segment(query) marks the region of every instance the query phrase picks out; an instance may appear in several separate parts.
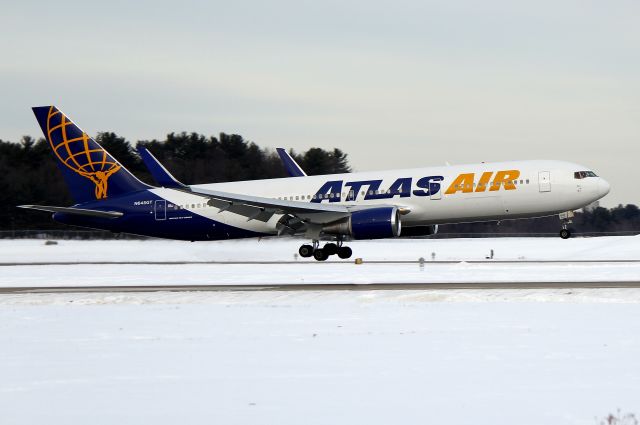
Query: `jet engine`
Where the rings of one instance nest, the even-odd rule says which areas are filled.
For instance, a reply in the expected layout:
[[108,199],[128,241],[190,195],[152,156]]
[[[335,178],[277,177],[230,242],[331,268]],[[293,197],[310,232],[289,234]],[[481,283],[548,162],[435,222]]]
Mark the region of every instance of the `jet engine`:
[[370,208],[352,212],[350,217],[331,223],[324,225],[322,231],[327,234],[348,236],[354,239],[378,239],[396,237],[400,236],[401,230],[401,226],[400,213],[396,207],[380,207],[378,208]]

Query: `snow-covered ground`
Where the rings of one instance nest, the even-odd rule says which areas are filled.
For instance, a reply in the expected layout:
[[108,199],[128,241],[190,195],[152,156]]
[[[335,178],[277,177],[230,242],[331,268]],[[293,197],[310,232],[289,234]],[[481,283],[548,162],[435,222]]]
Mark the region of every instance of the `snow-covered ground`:
[[[45,245],[43,240],[32,239],[18,240],[0,240],[0,263],[22,262],[119,261],[295,261],[298,247],[307,241],[295,238],[265,238],[257,239],[205,242],[191,242],[159,240],[58,241],[58,245]],[[433,255],[436,261],[470,261],[487,259],[493,249],[495,260],[640,260],[640,236],[633,236],[560,239],[556,237],[552,238],[482,238],[460,239],[409,239],[348,242],[354,253],[353,258],[360,257],[367,261],[416,261],[420,258],[430,261]],[[302,262],[314,261],[298,258]],[[343,262],[335,257],[331,259]]]
[[[466,290],[158,292],[154,293],[0,294],[0,424],[138,423],[239,424],[407,424],[595,424],[611,412],[640,412],[640,289],[476,289]],[[301,259],[289,264],[60,265],[0,266],[0,286],[175,284],[434,282],[639,280],[640,270],[632,263],[618,263],[614,260],[640,260],[640,238],[636,237],[580,239],[491,239],[392,241],[350,244],[366,264],[349,262],[319,263]],[[65,241],[45,247],[43,240],[0,241],[0,262],[139,261],[292,261],[300,240],[241,241],[197,244],[160,241]],[[496,260],[564,260],[568,263],[536,264],[468,263],[483,259],[493,248]],[[423,256],[427,264],[367,264],[374,260],[416,260]],[[448,264],[430,263],[432,251],[438,260],[459,261]],[[605,263],[577,263],[582,260],[601,260]]]
[[0,303],[0,424],[124,423],[185,424],[405,424],[592,424],[612,411],[640,413],[640,291],[583,289],[574,290],[242,292],[113,294],[3,295]]
[[[640,237],[604,237],[563,240],[556,238],[521,238],[422,240],[398,240],[351,243],[356,257],[364,258],[364,264],[356,266],[352,260],[338,260],[322,263],[309,259],[295,258],[294,254],[302,241],[295,239],[272,239],[201,243],[154,240],[142,241],[59,241],[57,245],[46,245],[40,240],[0,240],[0,263],[20,263],[41,262],[45,263],[125,261],[130,262],[175,262],[264,261],[272,264],[135,264],[113,265],[109,264],[0,266],[0,287],[22,286],[151,285],[197,285],[208,284],[227,285],[252,284],[421,283],[472,282],[613,282],[636,281],[640,278],[640,262],[615,262],[622,260],[640,260]],[[505,263],[500,261],[564,260],[564,263]],[[495,252],[493,262],[473,263],[490,255],[491,249]],[[379,264],[374,261],[413,261],[409,264]],[[420,258],[427,260],[422,268],[416,261]],[[581,262],[590,260],[606,261],[597,263]],[[438,261],[454,261],[445,264]],[[292,262],[284,265],[277,262]]]

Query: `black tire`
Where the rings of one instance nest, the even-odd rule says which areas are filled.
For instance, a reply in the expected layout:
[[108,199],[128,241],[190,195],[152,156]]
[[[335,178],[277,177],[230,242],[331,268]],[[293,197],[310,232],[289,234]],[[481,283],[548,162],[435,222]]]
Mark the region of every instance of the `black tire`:
[[299,255],[304,258],[308,258],[312,256],[313,254],[313,248],[311,245],[305,244],[300,247],[298,253],[299,251]]
[[324,261],[328,259],[328,255],[325,253],[323,249],[317,249],[313,252],[313,256],[315,260],[320,261]]
[[348,247],[344,246],[339,248],[337,253],[340,259],[347,259],[351,257],[352,255],[352,249]]
[[562,229],[559,234],[559,236],[563,239],[569,239],[571,236],[571,231],[567,229]]
[[328,256],[334,255],[337,254],[338,250],[338,246],[334,243],[328,243],[324,245],[323,250],[326,254]]

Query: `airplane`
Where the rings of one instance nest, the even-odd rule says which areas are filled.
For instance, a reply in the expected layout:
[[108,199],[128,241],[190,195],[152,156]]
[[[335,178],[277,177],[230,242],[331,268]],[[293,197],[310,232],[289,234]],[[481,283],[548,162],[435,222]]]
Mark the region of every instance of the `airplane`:
[[69,207],[38,205],[22,205],[18,207],[51,212],[54,220],[64,224],[153,237],[191,241],[203,241],[286,235],[304,236],[312,242],[301,245],[298,251],[301,257],[324,261],[333,255],[346,259],[352,257],[352,249],[344,244],[351,240],[367,240],[399,237],[403,234],[420,235],[435,235],[440,224],[518,219],[558,215],[561,223],[560,237],[567,239],[572,235],[567,226],[573,212],[605,196],[610,190],[609,183],[584,166],[569,162],[552,160],[527,160],[310,176],[282,149],[277,149],[290,176],[285,178],[190,185],[179,182],[147,149],[141,149],[140,154],[159,186],[144,184],[53,105],[32,108],[76,203]]

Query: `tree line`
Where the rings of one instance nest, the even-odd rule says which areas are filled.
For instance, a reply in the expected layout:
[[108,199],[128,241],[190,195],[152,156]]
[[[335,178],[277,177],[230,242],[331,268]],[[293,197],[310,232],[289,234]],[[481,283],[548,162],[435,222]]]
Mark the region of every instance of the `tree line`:
[[[217,137],[185,132],[168,134],[164,140],[143,140],[135,142],[135,146],[124,138],[112,132],[101,132],[95,139],[118,161],[143,181],[153,185],[154,181],[137,153],[137,146],[146,147],[179,180],[187,184],[195,184],[286,177],[288,176],[277,153],[272,150],[263,148],[239,135],[222,133]],[[27,229],[63,229],[67,227],[52,221],[49,214],[16,209],[16,205],[27,204],[54,205],[65,206],[74,204],[48,142],[43,138],[38,140],[26,135],[19,143],[0,140],[0,230]],[[328,150],[312,148],[299,154],[292,151],[291,155],[309,175],[344,173],[351,171],[346,154],[339,149]]]
[[[222,133],[217,137],[193,133],[170,133],[162,140],[143,140],[132,143],[112,132],[101,132],[95,139],[121,163],[143,181],[151,184],[155,184],[135,149],[139,146],[145,146],[168,168],[177,179],[188,184],[192,184],[288,177],[276,151],[263,148],[239,135]],[[15,205],[28,204],[59,205],[65,206],[73,203],[48,143],[45,139],[36,139],[26,136],[18,143],[0,140],[0,230],[27,229],[64,229],[68,227],[53,222],[48,214],[16,209]],[[609,209],[601,207],[588,208],[576,213],[571,226],[578,232],[627,232],[640,231],[640,209],[635,205],[630,204]],[[440,233],[557,233],[561,226],[557,216],[543,218],[480,223],[468,223],[440,226]],[[351,171],[346,154],[339,149],[327,150],[312,148],[299,154],[291,152],[292,156],[309,175],[344,173]]]
[[[640,232],[640,209],[633,204],[619,205],[610,209],[594,205],[576,212],[569,227],[578,233],[623,233]],[[484,233],[501,234],[528,233],[528,234],[541,233],[557,234],[562,226],[558,216],[550,216],[538,218],[515,220],[507,220],[499,222],[465,223],[440,226],[438,234],[480,234]]]

